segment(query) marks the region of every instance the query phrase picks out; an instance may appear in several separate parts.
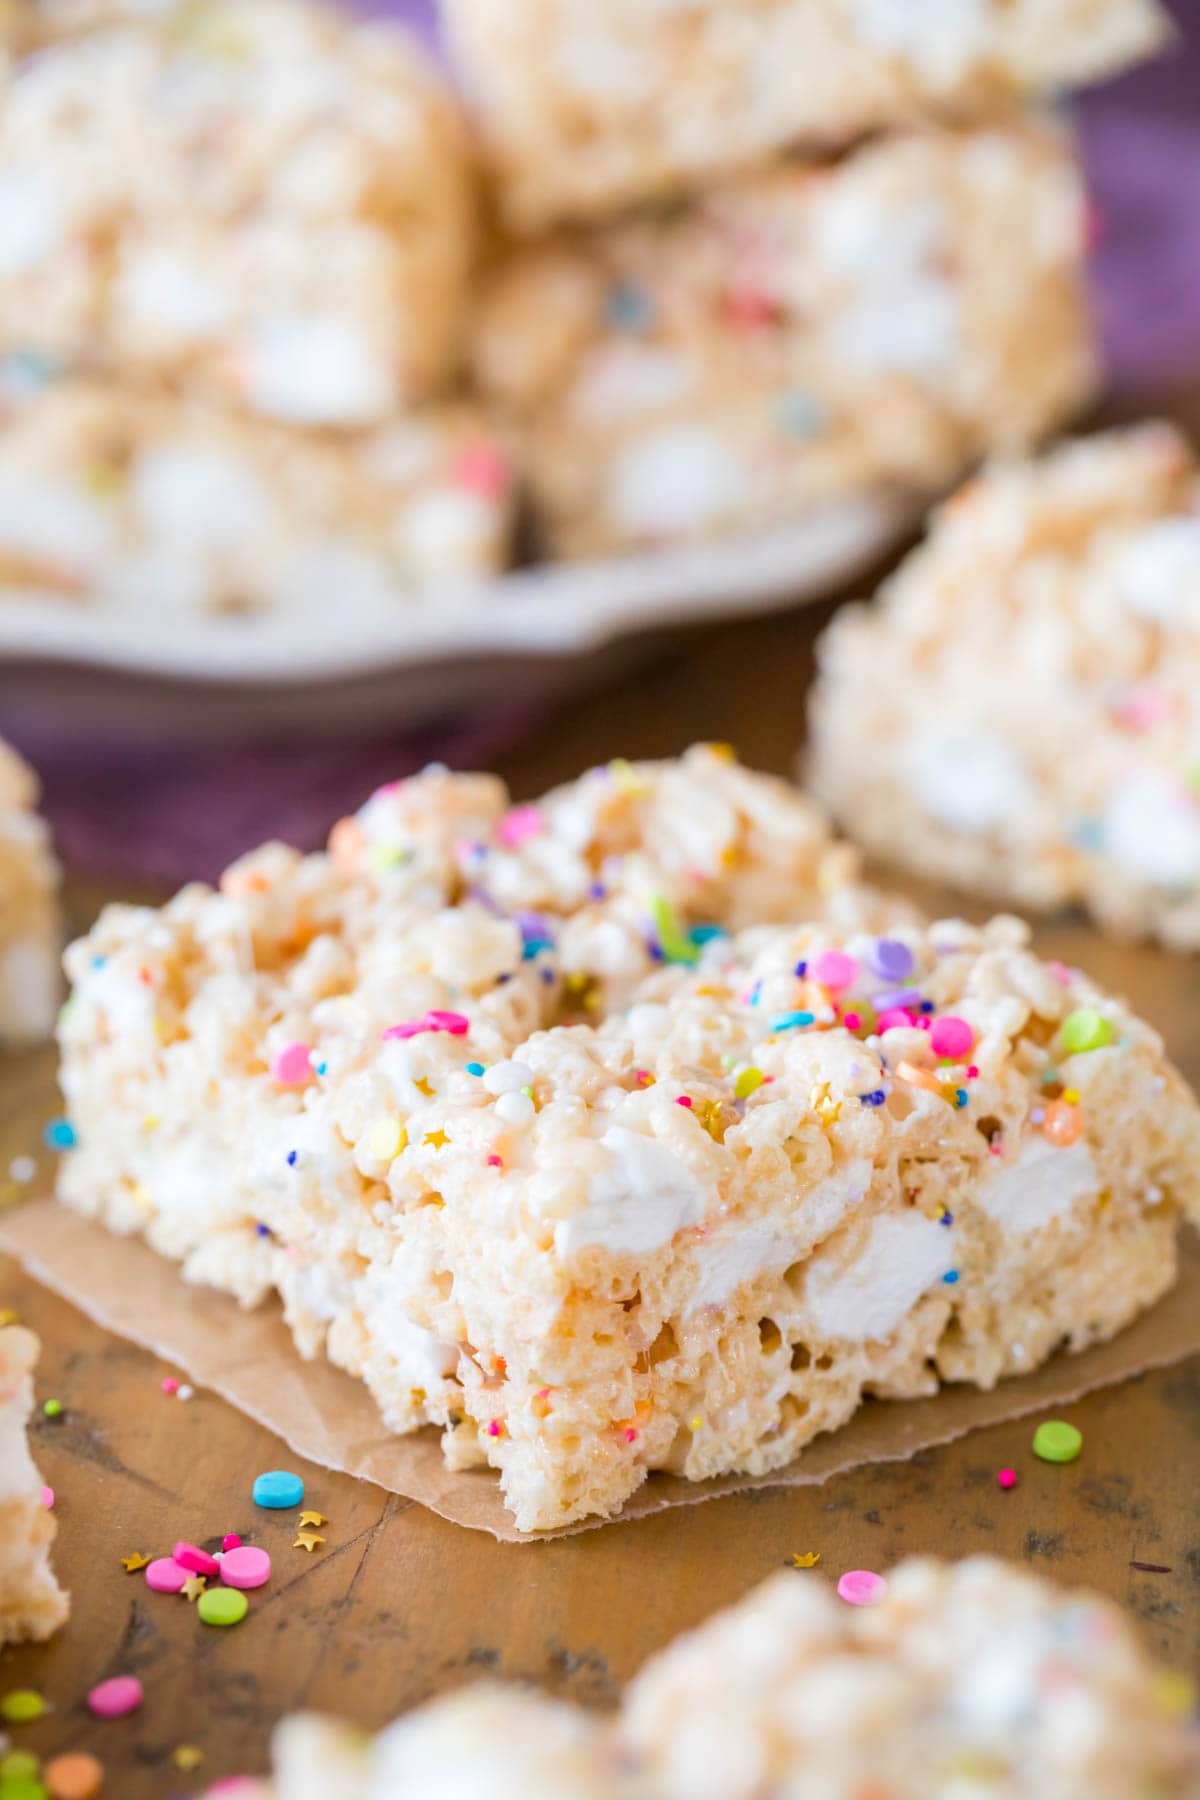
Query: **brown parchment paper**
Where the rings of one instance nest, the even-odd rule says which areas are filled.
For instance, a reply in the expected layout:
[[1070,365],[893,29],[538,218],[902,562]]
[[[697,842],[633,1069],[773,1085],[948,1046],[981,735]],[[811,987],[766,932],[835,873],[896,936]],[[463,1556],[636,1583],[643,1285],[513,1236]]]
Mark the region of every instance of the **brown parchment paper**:
[[540,1541],[755,1487],[815,1485],[862,1463],[906,1459],[919,1450],[950,1442],[973,1429],[1067,1404],[1086,1393],[1200,1351],[1200,1243],[1190,1230],[1183,1235],[1180,1278],[1172,1292],[1116,1339],[1076,1356],[1059,1354],[1040,1369],[986,1393],[964,1386],[948,1386],[930,1400],[866,1403],[842,1430],[816,1439],[793,1465],[764,1476],[731,1475],[698,1483],[654,1473],[613,1521],[587,1520],[553,1533],[527,1534],[514,1529],[493,1471],[451,1472],[445,1467],[435,1429],[400,1438],[387,1432],[365,1387],[324,1361],[302,1362],[276,1304],[244,1312],[229,1295],[184,1283],[175,1268],[137,1240],[120,1238],[50,1200],[38,1200],[0,1217],[0,1249],[13,1255],[39,1280],[108,1329],[146,1347],[276,1433],[297,1455],[409,1497],[454,1522],[504,1541]]

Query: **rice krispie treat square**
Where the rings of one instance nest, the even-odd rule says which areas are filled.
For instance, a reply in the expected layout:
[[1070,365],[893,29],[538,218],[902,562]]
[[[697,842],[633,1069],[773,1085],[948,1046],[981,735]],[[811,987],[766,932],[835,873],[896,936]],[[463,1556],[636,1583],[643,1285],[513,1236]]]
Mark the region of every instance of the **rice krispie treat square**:
[[785,521],[873,493],[934,495],[988,447],[1025,446],[1072,415],[1092,391],[1093,345],[1082,292],[1084,203],[1070,141],[1050,123],[1029,119],[1004,127],[960,134],[932,130],[878,141],[829,166],[786,163],[711,193],[674,215],[636,221],[510,253],[484,288],[472,356],[483,395],[510,416],[524,437],[532,498],[550,548],[569,557],[601,556]]
[[12,748],[0,741],[0,1043],[18,1044],[48,1037],[54,1026],[60,995],[61,924],[57,896],[59,869],[52,852],[48,828],[37,813],[38,785],[33,771]]
[[31,374],[21,395],[14,380],[0,438],[0,595],[68,605],[83,603],[144,620],[156,632],[179,615],[286,613],[315,620],[336,610],[339,621],[392,613],[415,591],[496,574],[508,559],[515,493],[509,454],[477,409],[456,402],[430,406],[368,431],[318,436],[223,412],[202,402],[72,378],[39,385]]
[[1075,971],[1037,961],[1018,922],[921,924],[852,884],[855,871],[802,796],[702,748],[678,764],[600,769],[534,807],[509,808],[497,783],[435,775],[379,795],[334,834],[331,856],[301,859],[276,845],[232,867],[219,895],[191,887],[161,912],[113,907],[67,956],[75,993],[62,1024],[63,1081],[79,1145],[62,1163],[61,1197],[251,1303],[277,1288],[301,1350],[320,1351],[365,1381],[393,1431],[439,1423],[451,1464],[492,1463],[520,1528],[537,1531],[616,1511],[655,1468],[697,1479],[731,1471],[765,1474],[850,1417],[863,1395],[924,1396],[948,1379],[984,1385],[1115,1333],[1173,1282],[1179,1213],[1200,1213],[1200,1113],[1151,1031]]
[[57,1526],[45,1503],[41,1479],[28,1450],[25,1428],[33,1406],[33,1370],[41,1347],[33,1333],[14,1324],[0,1328],[0,1644],[48,1638],[67,1618],[68,1601],[50,1569],[49,1552]]
[[1037,462],[1001,462],[960,491],[936,517],[928,538],[869,606],[842,610],[824,637],[811,709],[811,780],[849,832],[882,860],[1032,909],[1085,905],[1103,927],[1123,936],[1154,936],[1180,951],[1200,949],[1200,482],[1194,453],[1172,428],[1152,423],[1067,444]]
[[954,1565],[913,1558],[891,1572],[881,1603],[868,1608],[842,1604],[818,1575],[779,1574],[649,1660],[610,1719],[513,1687],[482,1684],[424,1705],[372,1738],[311,1715],[286,1719],[274,1735],[272,1779],[212,1790],[236,1800],[305,1800],[313,1792],[336,1794],[339,1800],[395,1800],[426,1793],[462,1800],[761,1800],[768,1794],[791,1800],[976,1800],[1192,1800],[1200,1774],[1200,1744],[1187,1719],[1189,1683],[1152,1663],[1125,1613],[1094,1594],[1058,1588],[998,1559],[979,1557]]
[[963,120],[998,110],[1023,97],[1103,78],[1158,47],[1167,31],[1157,0],[953,0],[933,5],[905,0],[602,0],[444,0],[452,47],[478,110],[480,132],[509,225],[530,233],[560,219],[598,219],[632,203],[707,187],[715,179],[757,163],[792,145],[820,153],[933,112]]
[[201,389],[249,412],[303,426],[364,426],[429,393],[455,365],[475,230],[473,174],[456,103],[404,33],[387,24],[354,22],[337,8],[310,0],[176,0],[171,6],[104,8],[94,25],[16,60],[0,118],[0,354],[159,376]]

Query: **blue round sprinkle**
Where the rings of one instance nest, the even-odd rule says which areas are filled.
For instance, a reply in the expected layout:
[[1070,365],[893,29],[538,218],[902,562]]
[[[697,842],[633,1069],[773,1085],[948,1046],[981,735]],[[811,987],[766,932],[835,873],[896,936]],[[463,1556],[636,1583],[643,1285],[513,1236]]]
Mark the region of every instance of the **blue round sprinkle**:
[[944,1274],[943,1281],[949,1285],[953,1285],[957,1283],[959,1279],[959,1272],[956,1270],[951,1270]]
[[55,1118],[47,1124],[44,1131],[44,1141],[49,1148],[59,1150],[69,1150],[77,1145],[77,1135],[73,1126],[67,1118]]
[[473,1061],[465,1065],[466,1071],[469,1074],[476,1077],[481,1077],[485,1072],[485,1065],[477,1061]]
[[277,1510],[300,1506],[304,1497],[304,1483],[298,1475],[288,1471],[276,1470],[260,1474],[253,1483],[252,1496],[255,1504],[261,1507]]
[[700,947],[715,939],[723,937],[727,934],[721,927],[714,924],[702,924],[691,928],[688,934],[689,938],[693,945]]
[[286,1161],[289,1167],[295,1167],[298,1159],[298,1152],[294,1149],[287,1152]]

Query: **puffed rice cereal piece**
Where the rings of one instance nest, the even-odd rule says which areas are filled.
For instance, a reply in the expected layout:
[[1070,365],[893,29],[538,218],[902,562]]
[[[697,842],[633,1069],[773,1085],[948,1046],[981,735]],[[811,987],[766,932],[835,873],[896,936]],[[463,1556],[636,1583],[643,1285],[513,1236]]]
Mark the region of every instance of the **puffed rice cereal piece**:
[[812,705],[811,779],[847,830],[884,861],[1008,902],[1041,909],[1083,904],[1103,927],[1120,936],[1156,937],[1177,950],[1200,950],[1200,478],[1191,448],[1167,425],[1148,424],[1066,444],[1038,462],[1000,462],[957,494],[935,518],[929,536],[869,606],[844,609],[825,635]]

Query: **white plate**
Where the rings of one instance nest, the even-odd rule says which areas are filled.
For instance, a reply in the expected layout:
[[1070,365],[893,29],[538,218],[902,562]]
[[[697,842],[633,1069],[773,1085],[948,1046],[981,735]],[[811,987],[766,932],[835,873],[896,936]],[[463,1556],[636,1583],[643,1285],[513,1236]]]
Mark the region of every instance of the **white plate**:
[[115,706],[125,724],[132,694],[178,731],[228,729],[231,718],[268,725],[275,719],[341,728],[347,718],[413,725],[495,691],[497,662],[547,666],[545,686],[559,689],[595,670],[595,654],[634,634],[695,621],[748,615],[819,598],[867,567],[911,528],[922,507],[914,498],[869,497],[757,535],[587,564],[550,564],[511,573],[467,590],[437,591],[417,601],[398,599],[395,613],[346,618],[332,593],[328,612],[209,620],[190,616],[155,619],[55,602],[27,593],[0,590],[0,705],[69,704],[93,716]]

